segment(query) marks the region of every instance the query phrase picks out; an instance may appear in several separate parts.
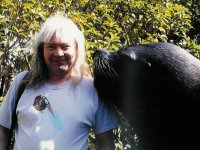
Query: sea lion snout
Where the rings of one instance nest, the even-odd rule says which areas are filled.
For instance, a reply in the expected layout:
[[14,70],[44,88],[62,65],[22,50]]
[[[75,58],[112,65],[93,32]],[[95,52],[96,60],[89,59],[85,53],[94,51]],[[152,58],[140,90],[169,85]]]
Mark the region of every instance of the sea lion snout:
[[95,57],[98,57],[102,55],[109,55],[109,52],[107,50],[101,49],[96,49],[94,53],[92,54],[92,58],[95,59]]

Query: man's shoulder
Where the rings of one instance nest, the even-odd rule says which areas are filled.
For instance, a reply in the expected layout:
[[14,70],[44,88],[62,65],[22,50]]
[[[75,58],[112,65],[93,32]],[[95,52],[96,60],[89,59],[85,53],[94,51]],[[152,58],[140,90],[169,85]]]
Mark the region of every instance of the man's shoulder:
[[23,77],[29,72],[27,71],[23,71],[21,72],[18,74],[17,74],[15,78],[21,80],[19,79],[23,79]]
[[93,78],[84,76],[80,82],[79,86],[85,88],[94,89]]
[[29,71],[25,71],[21,72],[14,77],[14,79],[13,83],[19,84],[21,81],[25,76],[28,72]]
[[86,82],[93,82],[93,78],[91,77],[83,76],[82,80]]

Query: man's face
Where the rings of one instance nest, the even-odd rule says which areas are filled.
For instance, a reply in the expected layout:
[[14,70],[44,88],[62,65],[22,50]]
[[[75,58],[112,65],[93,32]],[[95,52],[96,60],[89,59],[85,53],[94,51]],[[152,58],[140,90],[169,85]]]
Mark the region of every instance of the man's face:
[[75,62],[76,54],[76,50],[75,41],[69,38],[65,38],[61,40],[54,37],[47,43],[44,43],[44,51],[43,49],[44,55],[44,60],[48,68],[50,75],[66,75],[72,72],[71,71],[71,70]]

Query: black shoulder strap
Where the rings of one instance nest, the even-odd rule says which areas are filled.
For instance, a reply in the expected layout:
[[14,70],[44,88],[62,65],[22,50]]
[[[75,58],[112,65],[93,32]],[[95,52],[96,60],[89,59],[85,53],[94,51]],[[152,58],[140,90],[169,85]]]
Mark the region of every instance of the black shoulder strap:
[[16,111],[19,100],[24,91],[26,87],[27,82],[25,82],[26,77],[27,79],[28,74],[28,72],[23,78],[19,85],[17,92],[17,96],[15,101],[15,105],[12,117],[12,124],[15,124],[17,120],[17,116]]
[[9,146],[8,144],[8,149],[12,149],[14,144],[14,137],[13,133],[15,128],[16,128],[17,124],[17,116],[16,111],[19,100],[25,89],[27,84],[27,82],[25,82],[26,77],[27,79],[28,74],[28,72],[23,78],[19,85],[18,89],[17,90],[17,96],[15,102],[15,104],[12,116],[12,121],[9,137],[8,142]]
[[25,89],[27,84],[27,82],[25,82],[26,77],[27,79],[28,74],[28,72],[23,78],[21,82],[20,83],[19,87],[18,88],[16,100],[15,102],[14,113],[16,113],[16,110],[19,100]]

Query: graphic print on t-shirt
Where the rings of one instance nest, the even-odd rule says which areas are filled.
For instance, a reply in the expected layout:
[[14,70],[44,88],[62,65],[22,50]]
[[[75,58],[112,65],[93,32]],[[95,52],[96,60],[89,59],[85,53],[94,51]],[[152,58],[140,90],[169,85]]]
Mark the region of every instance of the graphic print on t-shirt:
[[53,110],[48,99],[44,96],[39,95],[38,97],[37,95],[34,101],[33,105],[35,109],[41,112],[45,109],[48,108],[49,112],[53,115],[54,118],[54,115]]

